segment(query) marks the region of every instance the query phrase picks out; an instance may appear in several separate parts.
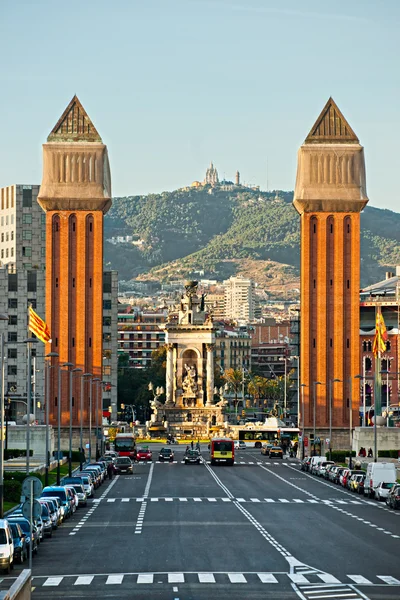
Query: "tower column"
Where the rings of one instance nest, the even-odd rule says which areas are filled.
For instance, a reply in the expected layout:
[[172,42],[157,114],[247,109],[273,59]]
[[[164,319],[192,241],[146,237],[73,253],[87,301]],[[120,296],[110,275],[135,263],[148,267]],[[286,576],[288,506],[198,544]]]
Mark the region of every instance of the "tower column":
[[166,377],[166,404],[170,405],[173,404],[173,389],[174,367],[173,352],[174,348],[173,344],[166,344],[167,354]]
[[207,399],[206,406],[210,406],[213,404],[214,384],[214,350],[215,344],[206,344],[207,353],[206,368]]

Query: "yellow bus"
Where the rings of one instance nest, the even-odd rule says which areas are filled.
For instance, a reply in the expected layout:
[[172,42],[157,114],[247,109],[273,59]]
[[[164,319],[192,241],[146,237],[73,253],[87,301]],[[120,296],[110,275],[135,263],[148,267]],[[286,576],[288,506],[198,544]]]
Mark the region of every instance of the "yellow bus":
[[215,465],[217,463],[229,465],[234,465],[234,440],[227,438],[220,438],[218,439],[211,439],[210,444],[210,453],[211,465]]

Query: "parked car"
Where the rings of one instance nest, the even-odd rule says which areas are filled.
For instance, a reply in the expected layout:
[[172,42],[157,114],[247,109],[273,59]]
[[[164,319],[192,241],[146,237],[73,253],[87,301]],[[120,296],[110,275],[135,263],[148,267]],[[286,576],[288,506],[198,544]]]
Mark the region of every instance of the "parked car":
[[86,506],[87,504],[87,495],[83,486],[84,485],[74,484],[72,487],[76,494],[78,499],[78,506]]
[[395,482],[380,482],[377,487],[374,488],[375,495],[375,499],[379,501],[385,500],[388,496],[391,489],[395,486]]
[[317,468],[316,473],[319,477],[324,477],[327,467],[333,466],[335,462],[331,461],[322,461],[317,464]]
[[234,444],[234,449],[241,450],[246,450],[247,447],[245,442],[242,440],[236,440]]
[[57,517],[57,526],[62,524],[63,521],[65,517],[65,513],[64,508],[61,503],[60,498],[56,497],[46,496],[46,498],[41,497],[38,501],[44,500],[48,501],[49,500],[55,505]]
[[127,457],[118,457],[115,462],[115,467],[116,473],[128,473],[133,474],[133,464],[130,458],[126,456]]
[[336,466],[333,462],[333,464],[328,465],[325,470],[324,477],[326,480],[330,480],[330,473],[332,469],[336,468]]
[[375,495],[375,490],[382,481],[389,483],[396,483],[396,465],[393,463],[385,463],[387,462],[375,463],[373,462],[368,464],[366,477],[364,487],[364,495],[373,498]]
[[184,459],[185,464],[200,464],[201,460],[201,456],[199,451],[197,450],[193,450],[189,449],[185,454]]
[[52,526],[52,529],[57,529],[58,525],[58,514],[57,507],[53,500],[49,498],[44,499],[40,497],[39,501],[42,506],[46,506],[48,510]]
[[[27,552],[29,553],[29,548],[31,543],[30,532],[30,524],[29,520],[24,517],[11,515],[7,519],[10,525],[14,524],[18,524],[25,535],[27,548]],[[38,532],[36,526],[32,523],[32,553],[37,555],[38,547]]]
[[43,525],[43,535],[46,537],[52,537],[53,531],[53,523],[51,518],[50,511],[47,505],[41,503],[42,507],[41,517]]
[[350,491],[357,492],[358,492],[359,483],[364,479],[364,475],[355,473],[356,474],[352,474],[349,480],[349,487]]
[[173,462],[174,458],[174,453],[172,449],[168,448],[162,448],[159,453],[159,455],[158,460],[162,462],[165,461]]
[[304,459],[301,464],[301,470],[304,471],[308,471],[309,469],[310,464],[311,460],[311,457],[308,457]]
[[66,489],[70,499],[72,511],[73,513],[77,510],[79,503],[78,497],[76,492],[73,486],[68,484],[64,486]]
[[391,488],[387,497],[386,500],[387,505],[391,508],[396,509],[400,508],[400,485],[396,484]]
[[152,461],[152,451],[148,448],[150,447],[144,446],[146,447],[137,447],[137,449],[136,460],[140,462],[141,461]]
[[26,537],[19,524],[17,523],[11,523],[10,527],[12,535],[14,548],[14,553],[13,557],[14,559],[14,563],[22,564],[26,560],[28,556],[28,551],[27,546]]
[[14,547],[13,538],[9,522],[5,519],[0,519],[0,568],[4,570],[9,574],[13,567],[14,561]]
[[354,469],[356,470],[350,470],[350,471],[347,475],[345,488],[351,489],[350,486],[351,478],[356,475],[365,475],[365,471],[358,469]]
[[335,484],[339,485],[340,484],[340,480],[341,476],[345,469],[344,467],[339,467],[336,472],[335,475],[334,480],[333,480]]
[[311,474],[315,474],[317,465],[322,462],[326,461],[326,457],[324,456],[312,456],[311,459],[309,467],[309,472],[310,470]]
[[283,449],[279,446],[274,446],[270,448],[269,454],[269,458],[281,458],[283,461]]
[[264,444],[261,449],[261,454],[266,455],[264,456],[269,456],[269,452],[270,450],[273,446],[273,444]]
[[41,496],[44,498],[47,496],[52,497],[58,497],[64,509],[64,518],[69,518],[72,514],[72,509],[69,497],[66,488],[63,486],[47,486],[43,488]]

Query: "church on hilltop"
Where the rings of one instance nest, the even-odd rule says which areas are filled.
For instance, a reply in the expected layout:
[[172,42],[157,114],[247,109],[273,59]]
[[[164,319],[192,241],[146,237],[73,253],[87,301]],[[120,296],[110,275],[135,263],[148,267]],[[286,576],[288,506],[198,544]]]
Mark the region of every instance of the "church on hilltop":
[[211,186],[212,188],[219,187],[226,190],[231,189],[235,187],[242,187],[240,183],[240,175],[239,171],[236,171],[235,178],[235,184],[231,181],[227,181],[224,179],[220,181],[219,179],[218,172],[216,168],[213,164],[213,162],[211,162],[209,167],[207,168],[204,180],[202,182],[198,181],[194,181],[191,185],[191,187],[198,187]]

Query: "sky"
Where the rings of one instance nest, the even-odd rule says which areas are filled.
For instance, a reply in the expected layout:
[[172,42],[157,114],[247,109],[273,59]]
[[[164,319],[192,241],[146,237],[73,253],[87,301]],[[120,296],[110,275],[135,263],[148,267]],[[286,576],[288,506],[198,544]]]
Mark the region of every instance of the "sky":
[[203,178],[212,159],[221,177],[232,180],[238,168],[243,182],[267,189],[293,190],[295,183],[297,152],[328,98],[332,96],[365,148],[368,196],[372,205],[400,212],[398,199],[400,75],[400,0],[338,0],[329,3],[316,0],[75,0],[0,0],[0,187],[14,183],[40,183],[42,165],[41,146],[75,93],[79,98],[109,149],[114,196],[154,193],[180,188]]

